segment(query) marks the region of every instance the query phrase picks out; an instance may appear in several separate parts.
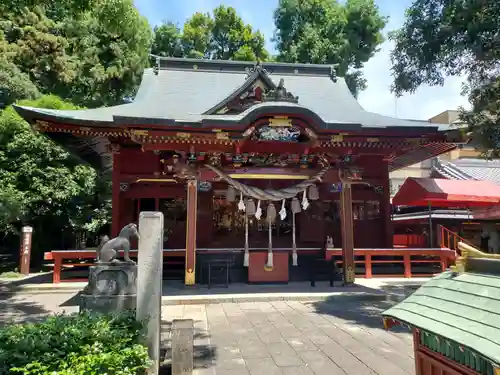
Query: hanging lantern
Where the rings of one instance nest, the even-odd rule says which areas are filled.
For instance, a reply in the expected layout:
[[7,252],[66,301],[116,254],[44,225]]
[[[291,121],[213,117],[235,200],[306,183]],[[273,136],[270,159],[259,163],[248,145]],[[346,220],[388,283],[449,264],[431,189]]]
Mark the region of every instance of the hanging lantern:
[[246,203],[246,212],[247,216],[251,216],[255,215],[256,211],[256,209],[254,201],[252,199],[248,199]]
[[275,206],[272,202],[269,202],[267,209],[266,220],[270,223],[274,223],[276,219],[277,214]]
[[318,200],[319,198],[319,194],[318,187],[315,185],[311,185],[309,188],[308,193],[309,199],[312,200]]
[[226,198],[227,202],[234,202],[236,199],[236,191],[234,187],[229,185],[226,194]]
[[301,208],[300,203],[297,197],[294,197],[291,202],[291,210],[293,214],[299,213],[301,212]]

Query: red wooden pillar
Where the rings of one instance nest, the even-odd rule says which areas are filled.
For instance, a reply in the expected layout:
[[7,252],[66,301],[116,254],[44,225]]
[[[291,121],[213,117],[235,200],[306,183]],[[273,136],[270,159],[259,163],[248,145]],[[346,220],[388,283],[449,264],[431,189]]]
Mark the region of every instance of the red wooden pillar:
[[386,163],[384,176],[383,190],[381,201],[381,214],[383,215],[385,234],[385,246],[388,248],[393,248],[393,233],[394,235],[392,220],[392,208],[390,200],[390,186],[389,171],[387,163]]
[[349,182],[342,182],[340,197],[341,215],[342,239],[342,253],[343,261],[344,283],[346,285],[353,284],[355,280],[354,247],[354,234],[352,208],[352,184]]
[[186,234],[185,283],[185,285],[194,285],[195,283],[196,246],[196,233],[197,211],[197,180],[189,180],[187,183],[187,201]]
[[120,146],[117,144],[111,144],[111,149],[113,157],[112,178],[112,231],[111,236],[114,237],[118,236],[120,229],[120,175],[121,171],[120,164]]

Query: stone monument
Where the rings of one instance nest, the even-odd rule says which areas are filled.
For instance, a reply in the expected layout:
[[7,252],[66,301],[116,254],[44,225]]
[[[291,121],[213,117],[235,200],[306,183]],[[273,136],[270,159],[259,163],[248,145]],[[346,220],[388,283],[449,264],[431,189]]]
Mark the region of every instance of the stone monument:
[[163,244],[164,218],[162,212],[140,212],[139,227],[141,233],[141,237],[139,243],[139,252],[138,265],[139,269],[137,285],[137,302],[136,319],[146,324],[146,340],[145,344],[148,348],[148,354],[153,363],[146,374],[151,375],[157,375],[159,371],[160,355],[161,302],[162,292],[163,254]]
[[[131,237],[140,238],[136,224],[131,223],[124,227],[116,238],[107,241],[107,236],[102,240],[97,250],[97,265],[89,267],[89,281],[87,285],[80,295],[80,311],[117,312],[136,309],[137,291],[137,265],[129,258],[130,244]],[[119,251],[123,251],[124,255],[124,261],[118,261]]]

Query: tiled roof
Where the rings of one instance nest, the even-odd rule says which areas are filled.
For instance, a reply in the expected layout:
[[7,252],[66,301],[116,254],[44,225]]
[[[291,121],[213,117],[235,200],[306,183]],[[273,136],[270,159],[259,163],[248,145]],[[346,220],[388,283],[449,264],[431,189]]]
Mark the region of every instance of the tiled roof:
[[255,67],[255,62],[246,62],[161,58],[158,68],[146,70],[140,87],[133,103],[104,108],[69,111],[48,110],[26,107],[16,107],[26,119],[41,116],[48,120],[63,120],[67,123],[98,123],[103,125],[145,123],[151,122],[157,124],[172,125],[220,122],[239,122],[261,112],[282,114],[284,106],[292,113],[300,113],[309,112],[320,127],[327,129],[334,125],[336,129],[377,128],[395,127],[408,132],[422,132],[422,127],[432,131],[449,129],[447,125],[432,124],[426,121],[411,121],[384,116],[364,110],[350,92],[344,79],[335,77],[331,65],[262,63],[262,67],[275,86],[283,78],[286,90],[298,97],[298,104],[283,102],[266,102],[255,105],[239,115],[216,115],[204,114],[209,110],[224,100],[244,84],[249,75],[248,71]]
[[466,180],[486,180],[500,185],[500,160],[490,160],[466,158],[462,159],[458,159],[451,162],[447,162],[437,159],[436,163],[432,169],[444,177],[449,179]]

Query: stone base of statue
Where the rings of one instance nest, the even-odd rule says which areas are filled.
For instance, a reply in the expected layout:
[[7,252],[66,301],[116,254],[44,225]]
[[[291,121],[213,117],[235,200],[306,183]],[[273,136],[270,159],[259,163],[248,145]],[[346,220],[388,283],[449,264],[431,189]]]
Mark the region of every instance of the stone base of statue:
[[135,310],[137,297],[136,293],[137,265],[132,263],[120,262],[114,263],[104,263],[89,267],[89,282],[80,295],[80,311],[92,311],[104,313],[108,313],[119,312],[127,310]]

